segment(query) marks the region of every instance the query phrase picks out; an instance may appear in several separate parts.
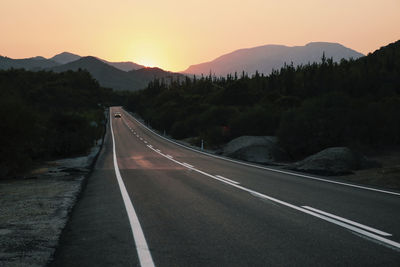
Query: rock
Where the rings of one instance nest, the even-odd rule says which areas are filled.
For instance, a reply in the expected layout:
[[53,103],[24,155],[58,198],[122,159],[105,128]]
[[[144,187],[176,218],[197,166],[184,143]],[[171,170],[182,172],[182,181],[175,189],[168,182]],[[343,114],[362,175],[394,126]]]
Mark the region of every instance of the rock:
[[310,173],[322,175],[338,175],[351,174],[352,171],[376,167],[379,167],[379,163],[368,159],[360,153],[352,151],[346,147],[332,147],[321,151],[318,153],[308,157],[301,161],[294,163],[287,168],[289,169],[297,171]]
[[277,162],[287,161],[289,157],[287,153],[277,145],[277,141],[276,137],[268,136],[242,136],[232,140],[227,144],[223,147],[222,155],[242,160],[256,163],[267,164],[274,164]]

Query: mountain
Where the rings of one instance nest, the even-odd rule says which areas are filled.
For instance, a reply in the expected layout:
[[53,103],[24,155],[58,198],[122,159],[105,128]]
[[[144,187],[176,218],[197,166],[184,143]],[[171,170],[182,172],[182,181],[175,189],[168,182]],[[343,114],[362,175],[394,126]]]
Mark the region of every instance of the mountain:
[[81,56],[67,52],[63,52],[63,53],[58,54],[51,58],[49,59],[61,64],[65,64],[70,62],[75,61],[81,58]]
[[61,72],[71,70],[75,71],[79,69],[85,69],[90,72],[93,77],[98,81],[101,86],[111,88],[118,90],[128,90],[130,91],[142,89],[146,87],[148,83],[156,78],[168,78],[182,76],[182,74],[169,72],[158,68],[145,68],[144,66],[131,62],[110,62],[93,56],[84,57],[68,52],[63,52],[48,59],[39,56],[25,59],[14,59],[0,56],[0,69],[11,69],[9,68],[32,70],[30,71],[49,70],[56,72]]
[[127,73],[117,69],[109,65],[94,57],[88,56],[90,57],[83,57],[75,61],[62,65],[50,69],[56,72],[62,72],[66,71],[71,70],[75,71],[79,69],[85,69],[91,73],[91,74],[102,86],[112,88],[124,90],[131,90],[134,88],[141,88],[145,84],[130,78]]
[[111,62],[98,58],[102,61],[107,64],[123,71],[129,72],[128,71],[136,70],[140,69],[145,68],[145,66],[137,64],[133,62],[128,61],[124,62]]
[[[126,72],[139,69],[144,68],[144,66],[129,61],[123,62],[111,62],[100,58],[96,58],[107,64],[121,70]],[[66,64],[77,60],[81,58],[81,56],[71,53],[67,52],[63,52],[63,53],[58,54],[51,58],[49,59],[61,64]]]
[[295,46],[291,47],[280,45],[268,45],[251,48],[237,50],[231,53],[223,55],[212,61],[190,66],[190,67],[181,73],[190,74],[201,74],[208,75],[210,72],[218,76],[236,72],[241,73],[243,70],[249,74],[254,74],[257,70],[261,73],[268,74],[274,69],[280,69],[285,63],[290,64],[292,61],[295,66],[315,62],[320,62],[323,54],[328,58],[332,57],[335,62],[339,61],[343,58],[347,59],[351,58],[356,59],[365,55],[337,43],[319,42],[313,42],[303,46]]
[[0,56],[0,69],[11,69],[9,68],[19,69],[24,68],[28,70],[32,70],[34,71],[53,67],[59,65],[58,63],[52,60],[49,60],[42,57],[37,57],[21,59],[14,59],[6,57]]
[[118,90],[127,90],[132,91],[142,89],[146,87],[148,83],[156,78],[163,78],[181,76],[183,75],[165,71],[155,68],[145,68],[138,70],[134,70],[127,72],[116,68],[95,57],[89,56],[87,57],[83,57],[75,61],[62,65],[54,67],[50,69],[56,72],[61,72],[71,70],[75,71],[79,69],[85,69],[90,72],[93,77],[99,82],[101,86],[112,88]]

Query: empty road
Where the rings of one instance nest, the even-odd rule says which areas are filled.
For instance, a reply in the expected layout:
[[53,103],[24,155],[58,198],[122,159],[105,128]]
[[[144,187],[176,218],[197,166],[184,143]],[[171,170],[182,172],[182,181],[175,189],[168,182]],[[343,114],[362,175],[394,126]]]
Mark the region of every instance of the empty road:
[[[400,193],[331,182],[327,180],[271,170],[266,168],[219,158],[185,148],[154,134],[119,107],[111,107],[110,126],[107,130],[104,146],[80,200],[75,207],[51,266],[400,266]],[[114,118],[114,112],[122,112],[122,118]]]

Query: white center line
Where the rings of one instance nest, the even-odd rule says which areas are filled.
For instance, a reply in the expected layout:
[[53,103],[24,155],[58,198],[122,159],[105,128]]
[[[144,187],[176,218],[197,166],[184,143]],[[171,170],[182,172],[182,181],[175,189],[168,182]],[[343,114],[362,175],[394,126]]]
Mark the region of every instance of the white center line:
[[111,111],[110,114],[110,125],[112,137],[113,145],[113,160],[115,172],[123,200],[127,213],[132,231],[133,236],[136,246],[137,253],[139,258],[140,264],[143,267],[153,267],[155,266],[149,249],[142,229],[138,218],[134,208],[131,200],[125,186],[119,170],[117,161],[115,141],[114,136],[111,117]]
[[335,219],[358,227],[377,234],[384,236],[392,236],[392,234],[387,233],[373,228],[356,222],[349,220],[339,216],[322,211],[308,206],[302,206],[302,207],[307,209],[318,213]]
[[192,168],[195,167],[187,163],[183,162],[182,164],[187,167],[190,168]]
[[220,156],[197,150],[187,146],[181,144],[165,137],[157,133],[145,125],[134,117],[128,112],[124,110],[125,114],[126,114],[139,124],[144,127],[144,129],[165,140],[176,145],[195,152],[226,161],[227,161],[250,167],[261,169],[284,174],[309,179],[345,186],[366,190],[378,192],[388,194],[400,196],[400,193],[386,190],[379,189],[342,182],[321,178],[297,173],[283,170],[275,169],[257,165],[236,160]]
[[219,175],[214,175],[217,177],[221,179],[223,179],[231,183],[236,184],[240,184],[240,183],[235,181]]
[[[373,233],[378,233],[385,236],[390,236],[391,234],[375,229],[341,217],[328,213],[306,206],[300,207],[278,199],[263,194],[247,188],[235,183],[236,182],[218,175],[212,175],[194,168],[192,165],[186,163],[182,163],[164,154],[158,149],[150,148],[154,151],[174,162],[178,164],[192,169],[192,170],[211,178],[232,186],[243,191],[247,192],[256,197],[269,200],[282,205],[296,210],[318,218],[342,227],[385,244],[396,249],[400,249],[400,243],[391,240]],[[262,167],[255,165],[239,162],[233,160],[222,158],[218,156],[210,155],[210,156],[238,163],[245,165],[263,169],[297,176],[307,178],[328,182],[374,191],[396,195],[400,195],[399,193],[376,189],[360,186],[327,180],[315,177],[293,173]],[[155,134],[168,141],[174,143],[174,142],[163,137],[155,133]],[[204,154],[209,154],[188,148],[189,149]],[[146,129],[154,133],[154,132],[146,127]],[[177,143],[176,144],[181,146],[183,145]],[[138,121],[131,116],[134,120]],[[365,231],[367,230],[372,232]]]
[[[240,190],[247,192],[256,197],[269,200],[282,205],[296,210],[318,218],[337,225],[352,231],[380,242],[400,250],[400,243],[396,242],[375,234],[335,219],[319,213],[310,210],[302,207],[297,206],[281,200],[274,198],[253,190],[240,185],[210,174],[192,167],[191,168],[192,170],[199,173],[211,178],[217,180],[234,187]],[[169,158],[158,150],[151,148],[154,151],[174,162],[180,165],[187,167],[188,163],[182,163],[171,158]]]

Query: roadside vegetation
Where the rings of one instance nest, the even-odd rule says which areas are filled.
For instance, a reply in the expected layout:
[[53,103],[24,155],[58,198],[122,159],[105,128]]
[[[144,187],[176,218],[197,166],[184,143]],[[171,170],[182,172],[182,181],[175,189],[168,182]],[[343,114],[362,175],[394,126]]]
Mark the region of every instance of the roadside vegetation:
[[6,178],[22,173],[31,167],[33,163],[49,159],[79,155],[85,153],[93,146],[94,142],[103,135],[105,122],[104,108],[107,104],[106,100],[112,99],[112,90],[104,89],[85,71],[57,73],[40,71],[36,72],[12,69],[0,72],[0,178]]
[[267,76],[256,73],[253,77],[248,77],[245,73],[228,75],[227,77],[215,77],[211,75],[170,81],[155,79],[146,89],[132,93],[127,97],[126,108],[137,113],[153,127],[178,139],[193,137],[198,145],[203,138],[207,147],[217,147],[236,137],[244,135],[268,135],[277,136],[281,145],[295,159],[299,159],[328,147],[345,146],[363,151],[381,149],[400,145],[400,40],[357,60],[342,60],[339,64],[323,56],[321,62],[296,67],[287,65]]

